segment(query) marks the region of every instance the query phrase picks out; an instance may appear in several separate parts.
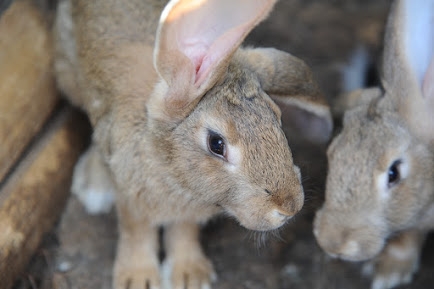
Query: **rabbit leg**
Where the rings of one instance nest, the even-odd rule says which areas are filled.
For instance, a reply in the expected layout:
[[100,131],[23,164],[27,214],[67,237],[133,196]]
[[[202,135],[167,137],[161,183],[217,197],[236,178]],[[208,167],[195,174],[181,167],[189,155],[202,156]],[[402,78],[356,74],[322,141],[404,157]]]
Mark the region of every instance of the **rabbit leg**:
[[211,282],[215,281],[216,277],[212,264],[202,251],[199,241],[199,225],[194,223],[178,223],[167,226],[165,233],[165,244],[167,256],[163,266],[163,270],[164,282],[169,283],[166,288],[179,289],[206,289],[211,288]]
[[84,206],[87,212],[91,214],[108,213],[114,205],[115,192],[116,190],[109,171],[98,148],[93,143],[89,148],[80,158],[75,167],[73,177],[71,189],[72,193],[77,196],[77,197]]
[[153,226],[148,222],[133,215],[129,207],[121,202],[123,201],[118,199],[117,204],[120,237],[119,238],[114,268],[113,289],[160,289],[160,283],[159,262],[157,254],[158,250],[158,228]]
[[410,283],[414,274],[417,270],[419,265],[420,253],[426,233],[416,230],[409,230],[401,233],[389,241],[381,254],[368,266],[372,266],[374,278],[371,288],[374,289],[388,289],[400,285]]

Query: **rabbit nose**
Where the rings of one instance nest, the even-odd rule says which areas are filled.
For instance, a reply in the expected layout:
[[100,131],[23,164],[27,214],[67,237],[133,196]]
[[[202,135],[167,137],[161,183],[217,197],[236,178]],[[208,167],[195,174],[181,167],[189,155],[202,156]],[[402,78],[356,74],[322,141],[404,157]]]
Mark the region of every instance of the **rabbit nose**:
[[292,216],[299,212],[302,208],[304,204],[304,194],[302,188],[296,192],[296,194],[290,194],[286,191],[278,191],[272,195],[272,200],[276,207],[277,212],[279,212],[283,215],[288,216]]

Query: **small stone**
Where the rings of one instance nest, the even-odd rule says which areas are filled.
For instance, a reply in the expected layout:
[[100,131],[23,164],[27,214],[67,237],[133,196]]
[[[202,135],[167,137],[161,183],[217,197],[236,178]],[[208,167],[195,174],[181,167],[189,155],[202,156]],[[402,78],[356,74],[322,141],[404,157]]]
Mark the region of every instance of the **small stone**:
[[72,266],[73,265],[69,262],[67,261],[63,261],[58,264],[57,269],[58,271],[64,273],[70,270],[71,270]]

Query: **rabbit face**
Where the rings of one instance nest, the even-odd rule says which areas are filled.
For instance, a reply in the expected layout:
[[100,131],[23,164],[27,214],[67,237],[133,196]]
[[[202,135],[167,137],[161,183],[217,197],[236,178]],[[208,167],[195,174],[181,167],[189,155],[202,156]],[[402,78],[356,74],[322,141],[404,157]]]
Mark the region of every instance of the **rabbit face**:
[[354,261],[370,259],[380,252],[389,236],[398,231],[414,227],[426,207],[433,189],[431,183],[431,155],[426,147],[421,144],[411,135],[397,116],[383,107],[381,114],[377,113],[378,107],[382,105],[381,100],[374,99],[370,104],[348,112],[345,118],[343,131],[332,143],[328,150],[329,174],[327,179],[325,204],[316,216],[314,233],[321,247],[331,255]]
[[268,230],[278,228],[301,209],[304,197],[301,185],[299,169],[293,165],[292,156],[287,144],[287,140],[280,126],[280,111],[261,87],[254,74],[235,65],[231,65],[225,78],[202,98],[195,110],[174,129],[172,148],[174,173],[184,186],[195,193],[195,202],[211,203],[223,208],[224,211],[233,216],[246,228],[257,230]]

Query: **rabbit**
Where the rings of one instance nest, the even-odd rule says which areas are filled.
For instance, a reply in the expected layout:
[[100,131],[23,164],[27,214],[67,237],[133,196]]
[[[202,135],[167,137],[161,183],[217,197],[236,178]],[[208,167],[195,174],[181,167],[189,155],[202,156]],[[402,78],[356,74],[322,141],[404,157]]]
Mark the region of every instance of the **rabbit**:
[[[327,150],[328,164],[324,204],[316,213],[313,232],[320,247],[331,256],[351,261],[367,261],[364,271],[373,273],[372,289],[390,288],[411,282],[413,274],[417,271],[422,245],[428,231],[434,228],[434,73],[434,0],[398,0],[393,2],[386,26],[380,76],[382,81],[380,87],[356,90],[346,96],[352,99],[346,102],[351,107],[345,112],[342,131],[333,139]],[[346,103],[340,99],[338,103]]]
[[[209,219],[219,214],[230,215],[247,229],[265,231],[279,229],[303,207],[304,199],[300,170],[294,163],[282,125],[287,125],[304,134],[307,139],[320,144],[327,142],[332,131],[332,120],[328,104],[312,77],[311,71],[304,62],[288,53],[271,48],[239,47],[247,34],[269,14],[275,4],[275,0],[207,0],[149,1],[139,0],[118,1],[112,0],[61,0],[58,6],[54,30],[55,46],[54,68],[58,86],[69,101],[87,113],[94,131],[90,148],[80,159],[73,177],[73,189],[90,212],[107,211],[113,193],[118,221],[119,237],[113,272],[113,289],[160,288],[167,282],[169,288],[209,288],[216,277],[212,262],[204,255],[199,242],[199,230]],[[162,265],[159,259],[159,227],[164,229],[162,246],[166,253]],[[107,198],[91,197],[97,193],[108,194]]]

